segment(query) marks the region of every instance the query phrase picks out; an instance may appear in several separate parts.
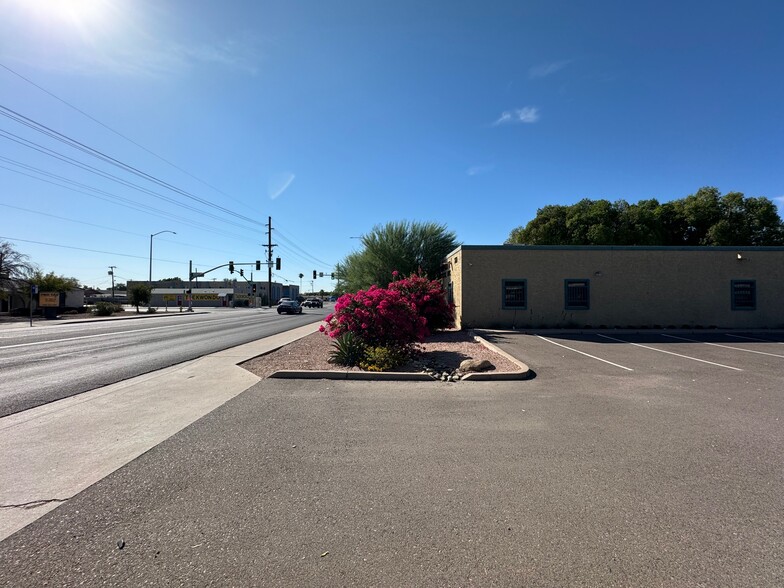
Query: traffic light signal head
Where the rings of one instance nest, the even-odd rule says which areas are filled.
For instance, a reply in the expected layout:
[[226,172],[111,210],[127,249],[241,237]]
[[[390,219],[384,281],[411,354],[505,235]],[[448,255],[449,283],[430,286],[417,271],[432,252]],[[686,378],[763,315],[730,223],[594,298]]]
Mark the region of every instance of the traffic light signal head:
[[229,271],[230,273],[234,273],[234,263],[235,262],[231,261],[229,263]]
[[315,280],[317,277],[317,271],[315,270],[313,270],[313,279]]
[[244,269],[242,268],[240,268],[239,271],[240,276],[243,276],[244,278]]
[[255,283],[252,286],[252,292],[254,295],[257,291],[257,287]]
[[276,270],[280,270],[281,268],[281,259],[282,258],[278,257],[276,259]]
[[260,259],[256,261],[256,265],[255,267],[256,271],[260,271],[261,265]]
[[335,274],[333,271],[331,274],[331,279],[334,280],[335,278]]

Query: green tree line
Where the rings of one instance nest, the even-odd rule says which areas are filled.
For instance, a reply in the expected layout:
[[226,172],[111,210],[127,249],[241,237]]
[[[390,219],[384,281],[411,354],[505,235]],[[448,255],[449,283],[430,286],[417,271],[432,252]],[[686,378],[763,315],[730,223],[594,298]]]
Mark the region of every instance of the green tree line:
[[662,203],[655,199],[643,200],[631,205],[624,200],[614,201],[584,199],[572,205],[548,205],[538,210],[536,217],[523,227],[512,229],[506,244],[547,245],[696,246],[767,246],[784,245],[784,226],[774,203],[766,197],[746,197],[741,192],[730,192],[723,195],[715,187],[703,187],[693,194],[681,199]]

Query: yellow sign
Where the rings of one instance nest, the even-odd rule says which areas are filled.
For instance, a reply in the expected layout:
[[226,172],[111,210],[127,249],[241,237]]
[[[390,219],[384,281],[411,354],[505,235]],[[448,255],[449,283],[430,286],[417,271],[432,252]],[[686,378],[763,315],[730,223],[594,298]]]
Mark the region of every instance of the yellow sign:
[[176,301],[177,299],[177,295],[175,294],[164,294],[163,297],[163,301]]
[[58,307],[60,297],[59,293],[55,292],[39,292],[39,306],[44,307]]
[[219,300],[218,294],[193,294],[193,301],[215,301]]

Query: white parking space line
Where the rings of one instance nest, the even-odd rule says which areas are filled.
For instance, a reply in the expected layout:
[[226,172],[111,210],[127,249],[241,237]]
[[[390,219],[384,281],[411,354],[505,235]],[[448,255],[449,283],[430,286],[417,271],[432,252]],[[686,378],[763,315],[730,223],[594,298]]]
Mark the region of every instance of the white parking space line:
[[648,346],[619,339],[600,334],[596,334],[600,337],[623,343],[667,354],[672,355],[691,360],[717,366],[736,371],[743,371],[742,369],[705,360],[668,351],[663,350]]
[[764,339],[748,337],[726,333],[727,336],[746,340],[753,341],[770,343],[779,344],[784,344],[784,343],[781,342]]
[[609,361],[589,354],[556,342],[541,336],[536,335],[536,337],[553,344],[577,353],[588,357],[611,365],[628,371],[635,371],[632,369]]
[[702,343],[708,345],[714,346],[745,352],[775,357],[784,358],[784,355],[782,355],[747,349],[739,348],[727,345],[720,344],[690,339],[666,334],[662,334],[662,336],[689,342]]

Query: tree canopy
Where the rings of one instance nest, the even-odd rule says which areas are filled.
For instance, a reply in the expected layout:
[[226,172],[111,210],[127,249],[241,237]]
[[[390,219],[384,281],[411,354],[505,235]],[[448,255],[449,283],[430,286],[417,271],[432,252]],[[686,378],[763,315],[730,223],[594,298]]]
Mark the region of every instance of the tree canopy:
[[45,274],[37,270],[29,280],[37,286],[40,292],[57,292],[62,294],[79,287],[79,281],[75,278],[56,275],[52,272]]
[[30,262],[28,256],[16,250],[13,244],[7,241],[0,241],[0,280],[21,280],[26,279],[36,270],[35,265]]
[[717,188],[705,187],[682,199],[661,203],[655,199],[643,200],[633,205],[623,200],[613,201],[584,199],[572,205],[548,205],[538,210],[536,217],[525,226],[512,229],[506,244],[547,245],[638,245],[661,246],[759,246],[784,245],[784,225],[773,202],[765,197],[745,197],[741,192],[729,192],[722,196]]
[[151,289],[146,283],[134,283],[127,291],[128,303],[135,306],[138,314],[140,305],[148,304],[151,300]]
[[414,274],[421,270],[422,274],[432,279],[438,277],[441,263],[446,255],[458,246],[455,233],[447,230],[445,225],[432,222],[416,222],[400,221],[374,226],[372,230],[361,237],[362,249],[348,255],[336,268],[339,290],[351,292],[369,288],[373,284],[387,284],[393,280],[392,272],[397,271],[402,275]]

